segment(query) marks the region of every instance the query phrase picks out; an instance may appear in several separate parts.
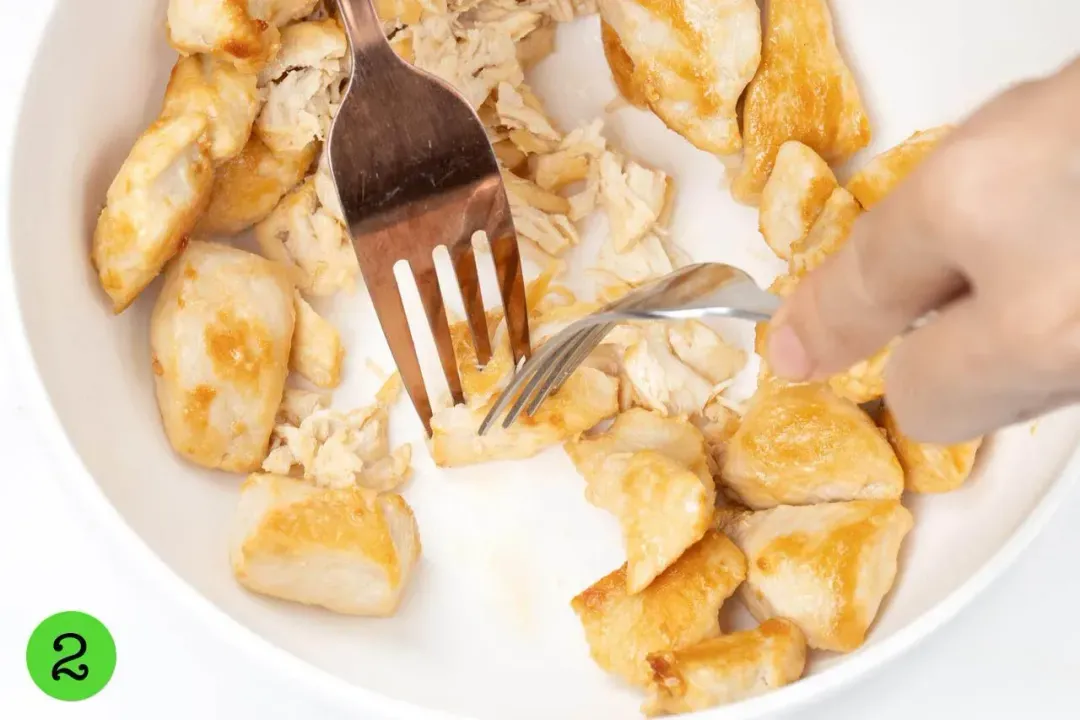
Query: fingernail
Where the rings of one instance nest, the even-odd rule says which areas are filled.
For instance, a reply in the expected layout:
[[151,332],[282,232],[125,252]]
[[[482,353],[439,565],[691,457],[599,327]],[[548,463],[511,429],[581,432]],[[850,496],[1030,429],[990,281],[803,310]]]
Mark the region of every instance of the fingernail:
[[768,362],[774,374],[792,381],[806,381],[812,374],[812,365],[809,356],[802,342],[793,328],[787,325],[782,325],[769,332],[767,348],[767,356]]

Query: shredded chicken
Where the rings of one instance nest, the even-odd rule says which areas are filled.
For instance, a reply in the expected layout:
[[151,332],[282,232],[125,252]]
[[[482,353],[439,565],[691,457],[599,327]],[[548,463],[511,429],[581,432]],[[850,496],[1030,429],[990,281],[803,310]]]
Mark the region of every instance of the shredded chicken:
[[669,191],[669,178],[661,171],[648,169],[631,160],[626,160],[611,152],[606,152],[600,161],[600,188],[601,202],[610,222],[610,238],[615,250],[621,252],[630,248],[641,239],[660,219]]

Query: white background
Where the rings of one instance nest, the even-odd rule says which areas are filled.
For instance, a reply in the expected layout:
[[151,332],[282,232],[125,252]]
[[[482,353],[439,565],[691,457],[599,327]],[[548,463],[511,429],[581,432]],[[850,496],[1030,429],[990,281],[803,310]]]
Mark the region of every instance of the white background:
[[[0,500],[0,718],[46,720],[50,718],[313,718],[366,717],[321,705],[319,699],[291,692],[256,663],[225,645],[184,615],[174,603],[131,572],[134,567],[113,557],[91,523],[65,498],[0,350],[0,456],[4,461]],[[1080,602],[1080,493],[1073,492],[1054,521],[1017,564],[955,620],[905,656],[862,683],[799,714],[799,718],[841,720],[975,717],[1080,718],[1080,626],[1075,619]],[[111,684],[97,698],[71,705],[48,699],[31,683],[24,664],[25,643],[36,624],[51,613],[71,609],[85,610],[105,621],[118,645],[118,668]],[[51,3],[40,0],[0,0],[0,143],[10,142],[12,113],[37,36]]]

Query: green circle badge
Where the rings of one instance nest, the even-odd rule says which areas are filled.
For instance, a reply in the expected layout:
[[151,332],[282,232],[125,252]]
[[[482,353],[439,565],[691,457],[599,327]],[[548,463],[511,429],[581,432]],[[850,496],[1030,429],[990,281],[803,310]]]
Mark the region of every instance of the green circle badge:
[[26,654],[27,666],[32,679],[43,692],[56,699],[66,701],[79,701],[87,699],[101,691],[110,681],[116,665],[116,648],[111,633],[99,620],[83,612],[69,611],[52,615],[40,623],[29,638]]

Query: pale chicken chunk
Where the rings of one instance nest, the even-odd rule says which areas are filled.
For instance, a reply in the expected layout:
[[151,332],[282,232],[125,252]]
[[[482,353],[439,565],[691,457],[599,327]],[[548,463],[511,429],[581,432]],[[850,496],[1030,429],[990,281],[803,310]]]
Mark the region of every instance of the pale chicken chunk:
[[249,0],[169,0],[167,19],[169,38],[173,47],[185,55],[209,54],[229,62],[246,71],[256,71],[265,65],[277,50],[280,36],[277,27],[254,15]]
[[230,535],[230,561],[236,579],[248,590],[288,601],[322,607],[341,614],[385,617],[395,614],[420,558],[421,542],[414,514],[401,495],[383,494],[373,498],[357,489],[323,489],[296,479],[277,475],[255,474],[243,484]]
[[849,653],[862,645],[883,599],[894,583],[901,543],[914,524],[911,513],[897,501],[862,501],[826,503],[807,507],[782,506],[769,510],[745,514],[718,512],[719,523],[746,555],[748,573],[740,595],[759,622],[776,617],[786,618],[800,627],[812,648]]
[[761,27],[759,7],[754,0],[722,0],[710,3],[688,2],[684,0],[599,0],[601,18],[618,40],[617,47],[610,39],[605,45],[609,62],[620,84],[634,88],[631,97],[642,100],[666,125],[702,150],[721,155],[732,154],[742,148],[736,106],[740,97],[757,70],[761,59]]
[[674,650],[720,635],[719,610],[724,601],[731,596],[746,577],[747,567],[743,553],[722,533],[710,529],[700,541],[690,548],[669,568],[640,593],[628,594],[625,567],[611,573],[575,597],[570,604],[581,620],[593,660],[603,669],[618,676],[632,685],[646,687],[653,676],[647,660],[649,654]]
[[661,572],[675,562],[688,547],[699,540],[711,525],[715,503],[715,485],[708,467],[703,437],[696,428],[685,421],[665,418],[643,410],[632,410],[618,418],[609,430],[598,437],[567,443],[566,450],[587,482],[586,496],[591,502],[615,515],[622,526],[627,556],[627,592],[639,593]]
[[771,384],[759,389],[726,449],[721,481],[743,504],[756,509],[785,505],[804,505],[842,500],[899,498],[903,491],[903,474],[894,452],[871,418],[854,403],[839,397],[828,388],[819,384],[791,385]]
[[736,199],[748,203],[757,203],[774,165],[779,148],[788,140],[796,140],[808,146],[828,162],[840,162],[867,145],[871,137],[869,122],[854,78],[838,50],[827,0],[773,0],[768,6],[760,68],[746,90],[743,111],[743,127],[745,151],[742,168],[731,187]]
[[313,307],[297,292],[295,296],[296,310],[296,321],[293,344],[290,359],[290,369],[318,387],[333,388],[340,384],[342,367],[345,351],[339,332],[331,323],[317,313]]
[[281,68],[290,68],[266,85],[266,103],[256,122],[255,130],[266,145],[275,153],[293,153],[301,151],[313,142],[325,140],[339,104],[342,85],[347,78],[345,59],[348,47],[343,30],[333,19],[297,24],[307,32],[292,31],[290,54],[282,60]]
[[209,120],[210,152],[215,163],[221,163],[239,155],[249,140],[255,119],[262,105],[262,101],[254,74],[238,70],[230,64],[207,55],[180,57],[173,69],[165,96],[162,115],[168,117],[203,113]]
[[610,241],[615,251],[623,252],[631,248],[639,241],[656,225],[664,211],[672,186],[669,177],[660,170],[651,170],[608,151],[599,159],[600,202],[609,219]]
[[463,466],[494,460],[524,459],[535,455],[547,448],[575,437],[618,412],[619,381],[595,369],[582,367],[573,374],[559,391],[550,396],[532,417],[524,413],[508,430],[498,423],[482,437],[477,434],[478,427],[494,403],[495,398],[482,405],[475,406],[459,405],[436,412],[432,420],[431,450],[436,465],[443,467]]
[[940,126],[932,129],[915,133],[899,145],[875,157],[854,176],[848,182],[846,187],[856,198],[864,209],[869,209],[880,201],[914,170],[951,130],[952,126]]
[[107,191],[105,208],[99,216],[93,238],[91,257],[101,284],[117,313],[125,310],[179,250],[209,201],[214,180],[209,122],[204,114],[190,114],[159,120],[149,127],[137,141]]
[[728,343],[714,330],[696,319],[665,323],[669,342],[676,356],[684,363],[715,386],[732,379],[746,365],[747,357],[744,351]]
[[699,711],[757,696],[792,683],[801,677],[805,668],[807,644],[805,636],[794,623],[780,618],[768,619],[754,630],[736,632],[673,651],[649,655],[648,661],[653,673],[648,689],[649,695],[641,711],[648,717]]
[[[587,180],[590,170],[604,154],[606,147],[606,139],[602,136],[603,122],[598,119],[587,125],[577,128],[568,134],[561,140],[557,149],[550,153],[536,156],[532,164],[536,184],[543,189],[551,191],[558,190],[572,183]],[[571,215],[573,215],[573,205],[571,201]]]
[[283,197],[303,180],[317,155],[319,145],[315,143],[295,153],[273,153],[254,133],[242,152],[219,168],[215,177],[209,206],[197,226],[197,233],[203,235],[237,235],[268,217]]
[[609,237],[602,242],[597,258],[597,266],[591,270],[598,280],[600,298],[611,301],[620,298],[628,292],[642,284],[673,272],[674,265],[663,242],[655,232],[649,232],[631,248],[621,252],[615,249],[613,239]]
[[292,71],[302,69],[320,70],[329,73],[339,73],[344,70],[348,48],[347,40],[341,27],[335,19],[325,19],[294,23],[284,28],[281,33],[281,48],[274,58],[258,75],[259,87],[265,87],[279,80]]
[[241,473],[258,469],[266,453],[275,418],[284,390],[295,320],[292,285],[281,267],[263,258],[234,248],[212,243],[192,242],[170,266],[152,315],[150,338],[158,404],[168,439],[179,454],[198,465]]
[[547,255],[557,257],[579,243],[580,238],[577,230],[567,215],[572,208],[566,198],[542,189],[530,181],[518,177],[510,173],[502,173],[515,228],[519,238],[532,242]]
[[881,422],[895,451],[904,473],[905,486],[908,491],[922,493],[941,493],[954,491],[962,486],[971,474],[978,451],[984,441],[981,437],[967,442],[950,445],[944,445],[916,442],[903,434],[891,412],[886,408],[882,411]]
[[760,230],[767,243],[777,256],[783,259],[790,259],[793,250],[806,236],[838,184],[830,167],[814,150],[796,141],[783,143],[778,152],[775,165],[763,190],[760,209]]
[[[353,292],[360,269],[354,246],[344,226],[333,214],[334,208],[322,204],[318,190],[319,182],[317,174],[285,197],[265,220],[256,226],[255,237],[264,255],[292,268],[298,287],[306,293],[316,296],[328,296],[341,291]],[[330,197],[336,199],[336,190]]]

